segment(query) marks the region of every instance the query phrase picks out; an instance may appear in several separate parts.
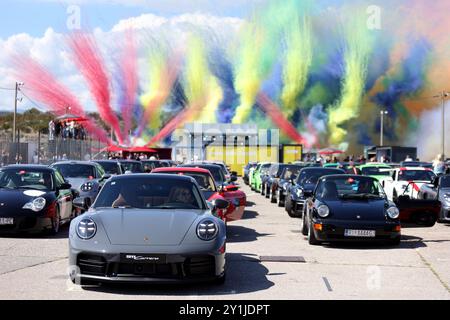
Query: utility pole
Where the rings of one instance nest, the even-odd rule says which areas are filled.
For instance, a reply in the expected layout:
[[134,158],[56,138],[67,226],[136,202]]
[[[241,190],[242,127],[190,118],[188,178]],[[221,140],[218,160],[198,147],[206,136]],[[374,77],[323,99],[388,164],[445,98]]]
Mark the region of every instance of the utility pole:
[[445,91],[443,91],[438,95],[437,95],[432,98],[440,98],[442,102],[441,113],[441,121],[442,133],[441,142],[442,144],[441,149],[441,153],[444,159],[445,159],[445,145],[446,147],[445,140],[445,101],[450,95],[450,93]]
[[383,110],[381,111],[380,112],[381,117],[380,134],[380,146],[383,147],[384,145],[384,116],[388,114],[388,111],[384,110]]
[[24,85],[24,83],[22,82],[16,82],[15,87],[15,95],[14,106],[13,125],[13,143],[16,143],[17,138],[16,137],[16,127],[17,109],[17,102],[23,100],[20,98],[19,100],[18,95],[19,90],[20,92],[20,87]]

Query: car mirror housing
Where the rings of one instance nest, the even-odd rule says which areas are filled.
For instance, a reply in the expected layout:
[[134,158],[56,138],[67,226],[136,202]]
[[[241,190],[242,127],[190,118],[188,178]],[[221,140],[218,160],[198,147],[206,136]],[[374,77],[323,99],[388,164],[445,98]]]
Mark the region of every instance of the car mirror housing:
[[67,190],[72,188],[72,185],[66,182],[66,183],[61,184],[61,186],[57,189],[62,190]]
[[75,207],[84,210],[88,210],[91,205],[91,203],[90,198],[86,198],[81,197],[74,199],[73,204]]
[[212,204],[215,210],[214,211],[218,209],[223,210],[228,208],[230,204],[229,202],[223,199],[216,199],[212,201]]

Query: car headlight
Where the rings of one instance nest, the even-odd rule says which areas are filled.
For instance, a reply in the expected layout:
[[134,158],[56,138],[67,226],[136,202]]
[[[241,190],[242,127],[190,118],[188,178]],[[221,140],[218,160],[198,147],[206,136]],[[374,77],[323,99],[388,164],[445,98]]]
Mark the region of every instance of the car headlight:
[[397,219],[399,217],[400,213],[397,207],[389,207],[387,210],[387,212],[388,216],[392,219]]
[[88,192],[92,190],[94,185],[93,184],[92,182],[87,182],[82,185],[81,184],[80,190],[84,192]]
[[218,226],[214,221],[210,220],[205,220],[201,222],[200,222],[197,227],[197,235],[201,240],[208,241],[213,240],[217,235],[219,230]]
[[95,236],[97,229],[96,223],[91,219],[82,219],[78,224],[76,230],[77,234],[81,239],[86,240],[93,238]]
[[42,197],[39,197],[27,203],[23,206],[23,209],[27,209],[31,210],[35,212],[38,212],[43,210],[46,204],[46,199]]
[[448,206],[450,206],[450,194],[443,194],[443,201],[441,202],[446,202],[444,203]]
[[299,197],[303,197],[304,193],[302,189],[298,189],[296,192],[296,195]]
[[317,208],[317,212],[318,214],[321,218],[325,218],[329,216],[330,212],[329,207],[325,205],[321,205]]

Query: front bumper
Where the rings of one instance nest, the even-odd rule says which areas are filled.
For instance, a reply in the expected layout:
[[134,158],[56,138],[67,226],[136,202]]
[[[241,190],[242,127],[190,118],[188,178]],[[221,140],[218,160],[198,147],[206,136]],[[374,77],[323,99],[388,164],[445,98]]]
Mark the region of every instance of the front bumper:
[[[399,224],[392,223],[380,224],[368,224],[363,222],[350,224],[343,222],[332,221],[328,222],[314,222],[322,224],[322,232],[313,228],[316,239],[323,242],[361,242],[386,241],[398,239],[401,235],[401,232],[394,230]],[[345,229],[358,230],[376,230],[376,236],[371,238],[361,237],[349,237],[345,236]]]
[[[0,234],[11,234],[24,232],[25,233],[39,233],[52,226],[51,219],[46,217],[32,216],[22,216],[6,217],[14,219],[14,224],[10,225],[0,225]],[[1,216],[2,218],[5,216]]]
[[217,254],[170,254],[166,255],[165,261],[161,263],[146,263],[123,261],[120,254],[111,254],[84,252],[75,252],[71,249],[71,261],[73,257],[76,263],[71,265],[70,276],[74,282],[88,280],[97,282],[112,283],[178,283],[212,281],[222,277],[225,273],[225,253]]
[[444,207],[441,209],[440,216],[440,220],[444,222],[450,222],[450,208]]

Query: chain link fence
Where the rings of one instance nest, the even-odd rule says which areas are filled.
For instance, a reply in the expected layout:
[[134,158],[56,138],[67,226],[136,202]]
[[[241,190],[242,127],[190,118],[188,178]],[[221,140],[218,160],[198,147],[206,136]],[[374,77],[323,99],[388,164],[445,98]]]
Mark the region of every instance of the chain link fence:
[[63,160],[87,160],[103,159],[107,157],[107,152],[105,151],[106,145],[100,141],[88,137],[86,140],[79,140],[75,139],[58,137],[50,141],[48,134],[34,134],[20,135],[18,143],[13,143],[10,134],[0,132],[0,165],[4,166],[10,164],[20,163],[39,164],[50,164],[56,161]]

